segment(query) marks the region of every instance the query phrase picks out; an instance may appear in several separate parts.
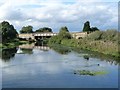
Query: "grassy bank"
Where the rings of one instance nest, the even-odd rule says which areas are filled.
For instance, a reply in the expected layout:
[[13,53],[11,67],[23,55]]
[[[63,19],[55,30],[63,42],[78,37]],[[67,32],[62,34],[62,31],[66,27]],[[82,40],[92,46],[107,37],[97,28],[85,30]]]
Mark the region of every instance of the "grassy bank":
[[7,43],[0,43],[0,47],[1,49],[12,48],[19,46],[19,45],[29,43],[28,41],[20,41],[16,39],[16,40],[11,41]]
[[73,39],[75,38],[69,39],[61,39],[57,37],[58,38],[52,37],[49,41],[49,45],[52,44],[60,44],[64,46],[73,47],[81,49],[93,51],[105,54],[105,55],[109,55],[111,56],[120,58],[120,52],[118,46],[119,48],[120,42],[119,37],[118,37],[120,34],[120,32],[119,32],[115,30],[108,30],[106,31],[97,31],[90,34],[89,35],[82,39]]

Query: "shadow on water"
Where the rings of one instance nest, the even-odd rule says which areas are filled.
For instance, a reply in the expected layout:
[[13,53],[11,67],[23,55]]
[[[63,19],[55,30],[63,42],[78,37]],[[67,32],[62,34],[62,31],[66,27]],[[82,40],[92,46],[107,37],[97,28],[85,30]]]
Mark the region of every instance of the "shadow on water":
[[14,57],[16,52],[17,52],[17,48],[15,47],[16,48],[12,48],[4,49],[0,50],[0,57],[4,62],[8,62],[10,59]]

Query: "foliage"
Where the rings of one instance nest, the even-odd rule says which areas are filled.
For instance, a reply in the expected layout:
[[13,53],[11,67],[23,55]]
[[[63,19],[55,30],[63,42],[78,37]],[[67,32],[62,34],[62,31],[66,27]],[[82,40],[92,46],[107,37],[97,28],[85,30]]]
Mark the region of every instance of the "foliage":
[[108,30],[104,32],[102,36],[102,39],[105,40],[114,41],[112,42],[116,41],[119,41],[119,37],[118,36],[120,35],[120,31],[119,33],[117,30]]
[[108,30],[104,31],[96,31],[90,34],[86,37],[86,39],[91,40],[98,40],[109,41],[113,42],[117,41],[118,42],[119,41],[119,37],[118,36],[120,35],[120,31],[119,33],[117,30]]
[[120,44],[120,43],[117,42],[120,42],[120,40],[118,38],[118,34],[120,34],[120,32],[119,32],[115,30],[108,30],[106,31],[96,31],[92,33],[91,33],[86,37],[81,40],[77,40],[79,41],[79,46],[77,46],[83,48],[81,49],[86,49],[88,50],[100,52],[104,54],[111,55],[115,57],[118,57],[119,59],[120,55],[119,51],[118,49],[120,48],[118,48]]
[[13,25],[10,25],[9,22],[5,21],[4,21],[0,23],[0,37],[2,37],[2,41],[0,42],[4,43],[8,42],[16,38],[17,38],[17,34],[18,34],[16,30]]
[[82,39],[78,40],[73,38],[71,39],[61,39],[59,35],[57,36],[55,36],[51,38],[50,37],[49,44],[59,44],[70,47],[74,47],[82,49],[84,49],[101,53],[108,55],[110,55],[117,58],[120,58],[120,53],[118,49],[119,49],[118,46],[120,45],[119,41],[120,43],[120,39],[117,39],[120,37],[118,37],[120,33],[120,32],[119,32],[115,30],[109,30],[105,31],[96,31],[89,34],[89,35]]
[[40,32],[38,33],[45,32],[52,32],[52,29],[47,27],[42,27],[44,28],[40,28],[34,32]]
[[58,37],[62,39],[71,39],[71,34],[70,34],[68,29],[65,25],[65,27],[61,27],[60,31],[59,32]]
[[88,21],[84,23],[83,32],[87,32],[91,31],[90,24],[90,22]]
[[49,39],[49,44],[61,44],[61,40],[63,39],[59,38],[59,36],[54,36]]
[[94,32],[89,34],[87,38],[86,36],[86,39],[93,40],[98,40],[102,39],[102,37],[103,31],[96,31]]
[[13,48],[19,46],[19,45],[29,43],[28,41],[19,41],[18,39],[14,39],[16,40],[13,40],[10,42],[0,44],[0,50],[1,48],[4,49]]
[[98,31],[100,30],[96,27],[91,27],[91,31],[93,32],[94,31]]
[[23,26],[21,30],[20,29],[20,33],[33,33],[33,27],[29,25],[30,26]]
[[72,38],[70,32],[69,34],[69,29],[68,31],[67,27],[61,27],[61,28],[58,35],[56,36],[51,37],[49,40],[49,44],[62,44],[62,41],[67,39],[71,39]]
[[77,41],[77,40],[73,38],[71,39],[63,39],[61,42],[61,44],[65,45],[69,47],[77,47],[78,42]]
[[91,27],[90,29],[90,23],[91,22],[87,21],[84,23],[83,32],[91,32],[98,31],[100,30],[96,27]]

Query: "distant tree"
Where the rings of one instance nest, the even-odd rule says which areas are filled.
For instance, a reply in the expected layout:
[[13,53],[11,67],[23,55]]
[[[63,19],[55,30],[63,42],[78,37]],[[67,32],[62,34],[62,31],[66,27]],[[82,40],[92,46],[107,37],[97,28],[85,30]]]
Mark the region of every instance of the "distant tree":
[[90,22],[88,21],[84,23],[83,32],[87,32],[91,31],[90,24]]
[[40,28],[34,32],[41,32],[39,33],[44,32],[52,32],[52,29],[48,27],[42,27],[44,28]]
[[10,25],[9,22],[5,21],[4,21],[0,23],[0,37],[2,37],[2,42],[5,43],[3,42],[8,42],[16,38],[17,38],[17,34],[18,34],[16,30],[13,25]]
[[96,27],[92,27],[91,30],[92,31],[98,31],[100,30]]
[[63,28],[62,26],[59,32],[59,33],[64,32],[69,32],[68,28],[65,26]]
[[30,26],[26,26],[22,27],[22,30],[21,28],[20,33],[33,33],[33,27],[29,25]]
[[58,35],[59,35],[60,38],[67,39],[71,39],[71,34],[70,34],[68,29],[65,25],[65,27],[61,27],[61,28]]

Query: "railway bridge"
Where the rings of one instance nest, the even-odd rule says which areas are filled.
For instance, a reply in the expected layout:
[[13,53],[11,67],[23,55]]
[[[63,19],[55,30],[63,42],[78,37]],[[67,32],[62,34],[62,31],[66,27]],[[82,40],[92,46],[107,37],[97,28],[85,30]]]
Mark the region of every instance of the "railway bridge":
[[[58,33],[32,33],[28,34],[20,34],[17,36],[21,39],[23,39],[30,40],[28,39],[36,40],[40,40],[46,38],[50,38],[50,37],[58,35]],[[87,34],[87,32],[72,32],[69,34],[71,34],[73,38],[80,39],[86,36]]]

